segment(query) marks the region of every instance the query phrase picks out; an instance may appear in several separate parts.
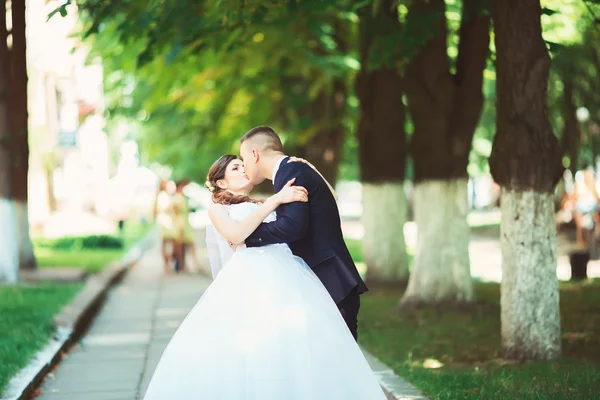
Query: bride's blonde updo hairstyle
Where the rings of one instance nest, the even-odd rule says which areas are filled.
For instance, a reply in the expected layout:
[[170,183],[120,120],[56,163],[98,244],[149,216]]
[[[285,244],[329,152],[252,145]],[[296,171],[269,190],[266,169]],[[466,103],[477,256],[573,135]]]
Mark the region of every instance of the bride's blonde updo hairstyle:
[[238,157],[234,155],[229,154],[222,156],[214,162],[209,171],[205,185],[212,193],[213,202],[217,204],[228,205],[250,202],[254,203],[258,203],[260,202],[245,195],[236,195],[227,190],[222,189],[216,184],[220,180],[225,179],[225,175],[228,165],[233,161],[238,159]]

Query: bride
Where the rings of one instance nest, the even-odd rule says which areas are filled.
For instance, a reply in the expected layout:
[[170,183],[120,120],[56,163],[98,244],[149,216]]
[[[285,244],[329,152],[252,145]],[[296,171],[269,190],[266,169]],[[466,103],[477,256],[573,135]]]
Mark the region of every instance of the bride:
[[256,248],[238,247],[234,253],[227,242],[240,243],[262,223],[275,220],[274,210],[281,204],[308,200],[306,189],[292,185],[293,179],[280,192],[260,203],[247,195],[253,187],[245,174],[242,162],[232,155],[224,155],[215,162],[209,172],[207,185],[213,193],[213,203],[208,212],[214,227],[207,227],[207,241],[214,281],[185,319],[167,346],[155,371],[144,398],[148,400],[193,399],[220,400],[372,400],[382,400],[386,398],[330,295],[310,268],[283,243]]

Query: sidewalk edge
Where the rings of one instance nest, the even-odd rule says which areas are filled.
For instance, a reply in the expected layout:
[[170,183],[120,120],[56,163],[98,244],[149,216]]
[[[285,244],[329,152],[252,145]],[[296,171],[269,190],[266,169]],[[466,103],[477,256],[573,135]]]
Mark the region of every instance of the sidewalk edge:
[[395,373],[391,368],[361,346],[361,349],[367,361],[389,400],[429,400],[420,391],[407,381]]
[[83,334],[105,300],[106,294],[111,287],[123,279],[128,270],[136,264],[143,256],[154,240],[156,231],[153,227],[147,234],[128,250],[121,260],[112,263],[99,274],[89,277],[81,291],[54,318],[56,329],[55,335],[48,344],[34,355],[28,364],[15,375],[9,382],[8,387],[4,395],[0,400],[25,400],[31,398],[45,377],[60,360],[62,356]]

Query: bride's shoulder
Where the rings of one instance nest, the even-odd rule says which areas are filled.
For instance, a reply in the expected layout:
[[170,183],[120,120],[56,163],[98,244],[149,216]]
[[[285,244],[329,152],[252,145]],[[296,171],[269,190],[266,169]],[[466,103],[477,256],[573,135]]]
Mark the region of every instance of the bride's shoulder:
[[214,215],[225,213],[227,212],[227,208],[228,206],[221,204],[215,203],[211,203],[208,208],[208,212],[209,216]]
[[249,205],[254,205],[254,203],[248,202],[244,202],[242,203],[227,205],[226,205],[215,203],[210,204],[208,209],[209,213],[224,212],[228,212],[230,209],[243,208],[247,207]]

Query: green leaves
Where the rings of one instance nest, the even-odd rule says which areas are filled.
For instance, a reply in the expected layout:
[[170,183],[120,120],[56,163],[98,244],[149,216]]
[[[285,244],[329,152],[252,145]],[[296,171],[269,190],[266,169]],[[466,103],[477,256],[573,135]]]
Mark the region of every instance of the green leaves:
[[67,0],[64,4],[49,13],[47,20],[48,20],[58,13],[59,15],[60,13],[61,17],[65,17],[67,14],[67,8],[72,2],[72,0]]
[[565,48],[565,46],[559,43],[553,42],[546,40],[545,42],[547,46],[550,53],[555,54],[559,52],[563,49]]
[[[401,70],[430,39],[441,34],[445,36],[451,73],[458,53],[458,32],[462,18],[489,13],[489,0],[483,0],[464,13],[463,1],[389,0],[341,0],[336,2],[321,0],[277,0],[269,2],[258,0],[129,0],[79,0],[77,4],[83,28],[82,34],[92,45],[92,56],[101,56],[106,74],[105,85],[107,104],[113,120],[127,120],[139,138],[144,156],[176,167],[195,177],[203,177],[207,167],[218,154],[237,150],[239,136],[252,126],[268,123],[279,129],[290,143],[306,144],[326,124],[310,107],[318,98],[336,96],[336,83],[352,88],[354,79],[361,67],[371,70],[383,67]],[[556,73],[568,67],[571,59],[581,60],[580,77],[575,81],[583,97],[593,99],[599,97],[591,92],[598,75],[592,66],[592,54],[586,51],[571,53],[592,18],[581,0],[548,0],[541,19],[545,22],[545,39],[554,59]],[[487,108],[476,137],[490,141],[494,131],[495,111]],[[344,108],[343,125],[353,130],[357,110],[356,98],[348,92],[353,107]],[[484,92],[493,101],[493,53]],[[48,17],[69,13],[72,0],[67,0]],[[486,155],[478,153],[477,161],[483,171]],[[600,1],[587,1],[592,10],[596,10]],[[587,80],[589,90],[583,90]]]
[[545,7],[543,8],[542,9],[542,14],[545,15],[551,16],[559,12],[559,11],[548,8],[549,7]]
[[114,120],[127,120],[140,142],[145,157],[173,166],[195,178],[202,177],[213,160],[224,152],[237,152],[238,138],[250,127],[267,123],[276,127],[291,140],[297,137],[307,137],[308,129],[320,124],[304,108],[322,94],[331,92],[334,80],[348,81],[361,66],[347,44],[352,38],[349,5],[316,0],[275,2],[219,0],[206,1],[182,0],[170,2],[133,0],[128,2],[109,0],[85,0],[80,5],[84,29],[81,35],[89,38],[95,55],[100,55],[104,61],[108,107]]

